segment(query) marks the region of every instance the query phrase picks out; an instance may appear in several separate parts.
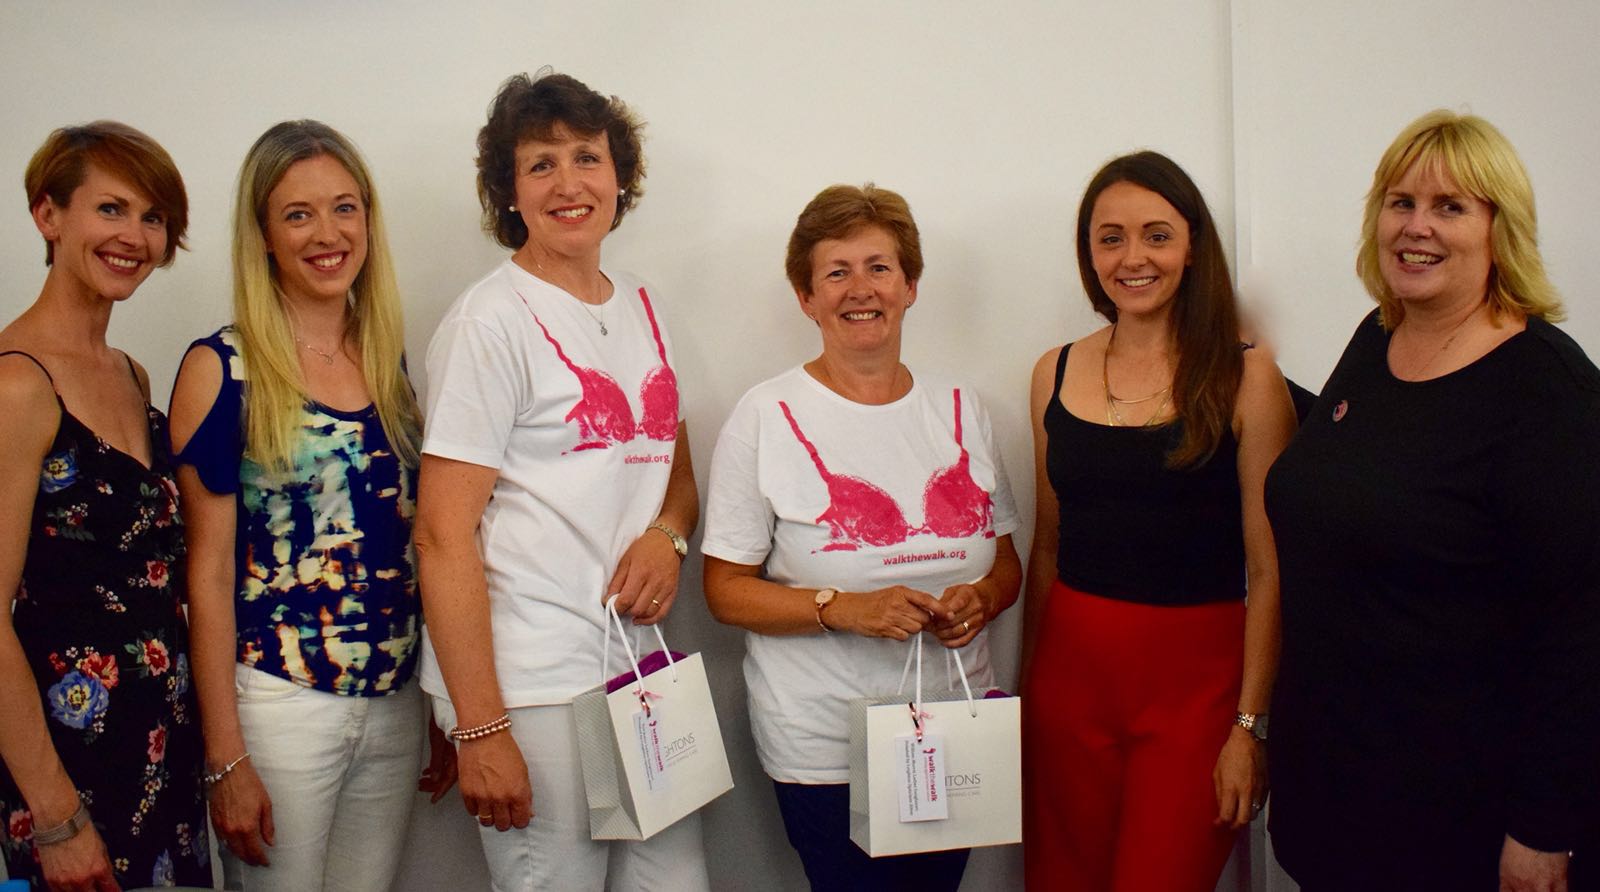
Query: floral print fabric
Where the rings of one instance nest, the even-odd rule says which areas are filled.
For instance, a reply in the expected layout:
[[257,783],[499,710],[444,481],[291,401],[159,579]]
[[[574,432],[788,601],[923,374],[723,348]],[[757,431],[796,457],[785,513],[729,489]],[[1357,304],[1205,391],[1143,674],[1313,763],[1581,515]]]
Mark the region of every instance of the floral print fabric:
[[404,466],[392,450],[374,406],[348,413],[307,401],[289,470],[264,468],[245,454],[243,442],[244,370],[233,329],[227,328],[190,346],[215,351],[226,373],[216,402],[177,460],[195,467],[208,490],[237,496],[236,575],[236,620],[240,663],[307,686],[339,695],[382,696],[398,691],[413,675],[420,620],[411,541],[416,469]]
[[[58,433],[43,464],[13,622],[39,690],[45,718],[55,748],[107,846],[119,884],[126,888],[180,884],[210,886],[211,877],[201,773],[203,753],[187,655],[187,630],[174,581],[181,569],[183,542],[163,415],[147,405],[154,462],[150,469],[108,445],[67,412],[63,404]],[[35,889],[45,889],[32,837],[33,817],[8,771],[0,765],[0,846],[11,878],[27,878]]]

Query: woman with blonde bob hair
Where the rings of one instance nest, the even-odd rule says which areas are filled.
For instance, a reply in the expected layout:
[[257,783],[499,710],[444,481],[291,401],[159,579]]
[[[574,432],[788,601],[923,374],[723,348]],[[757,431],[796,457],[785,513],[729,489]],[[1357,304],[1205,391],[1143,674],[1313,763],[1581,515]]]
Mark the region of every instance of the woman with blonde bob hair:
[[[204,723],[212,819],[225,850],[225,865],[246,890],[341,888],[387,890],[399,862],[417,763],[424,706],[413,677],[420,620],[411,537],[421,417],[404,369],[402,319],[377,196],[365,164],[347,138],[318,121],[288,121],[271,127],[248,152],[239,177],[233,242],[235,323],[191,345],[173,390],[172,416],[189,539],[191,610],[196,632],[195,672]],[[439,795],[451,780],[450,747],[440,745],[423,785]]]
[[1283,657],[1273,713],[1273,842],[1280,861],[1305,889],[1554,890],[1567,888],[1569,851],[1592,830],[1597,786],[1594,746],[1600,723],[1600,469],[1591,454],[1600,437],[1600,373],[1570,337],[1552,325],[1561,305],[1542,268],[1530,181],[1509,141],[1483,119],[1436,110],[1409,125],[1382,156],[1367,198],[1358,273],[1380,306],[1361,323],[1306,422],[1268,476],[1267,505],[1278,545],[1283,596]]

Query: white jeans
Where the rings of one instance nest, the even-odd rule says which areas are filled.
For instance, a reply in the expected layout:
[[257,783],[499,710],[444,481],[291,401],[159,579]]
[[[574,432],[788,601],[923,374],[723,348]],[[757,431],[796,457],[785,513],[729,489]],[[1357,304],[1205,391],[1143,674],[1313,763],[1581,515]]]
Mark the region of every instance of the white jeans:
[[[645,841],[598,841],[590,839],[587,801],[583,783],[575,721],[570,705],[511,708],[512,734],[526,761],[533,792],[534,817],[525,829],[497,830],[493,827],[478,828],[494,892],[530,892],[546,890],[581,892],[650,890],[654,892],[702,892],[709,889],[699,813],[693,813]],[[449,700],[431,697],[435,720],[446,731],[457,723]],[[472,816],[463,814],[462,819],[476,822]]]
[[250,866],[223,849],[225,888],[257,892],[314,892],[319,889],[346,892],[387,892],[399,866],[421,762],[424,715],[420,686],[414,683],[387,697],[341,696],[307,688],[271,674],[236,665],[236,691],[243,736],[254,767],[270,795],[276,843],[267,850],[269,867]]

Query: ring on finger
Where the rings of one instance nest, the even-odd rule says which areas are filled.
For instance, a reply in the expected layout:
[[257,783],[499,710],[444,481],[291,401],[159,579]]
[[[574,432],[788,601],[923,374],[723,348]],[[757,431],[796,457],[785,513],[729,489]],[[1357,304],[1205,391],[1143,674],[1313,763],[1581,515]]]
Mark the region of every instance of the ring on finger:
[[651,598],[651,605],[656,608],[658,608],[662,605],[659,599]]
[[964,633],[970,633],[971,630],[969,621],[964,620],[962,625]]

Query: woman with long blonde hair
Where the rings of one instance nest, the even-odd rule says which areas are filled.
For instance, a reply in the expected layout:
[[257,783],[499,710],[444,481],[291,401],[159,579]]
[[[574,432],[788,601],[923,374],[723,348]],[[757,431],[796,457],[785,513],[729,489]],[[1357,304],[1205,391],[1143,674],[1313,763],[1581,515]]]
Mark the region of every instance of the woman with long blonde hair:
[[[191,345],[175,385],[171,414],[188,526],[192,616],[202,646],[195,653],[214,824],[225,849],[225,865],[247,890],[317,889],[336,876],[340,888],[387,889],[400,859],[413,775],[418,764],[423,705],[412,677],[420,623],[411,535],[421,418],[404,369],[401,311],[375,188],[360,154],[344,136],[317,121],[288,121],[271,127],[248,152],[239,177],[233,239],[235,323]],[[454,765],[432,764],[424,784],[442,794]]]

